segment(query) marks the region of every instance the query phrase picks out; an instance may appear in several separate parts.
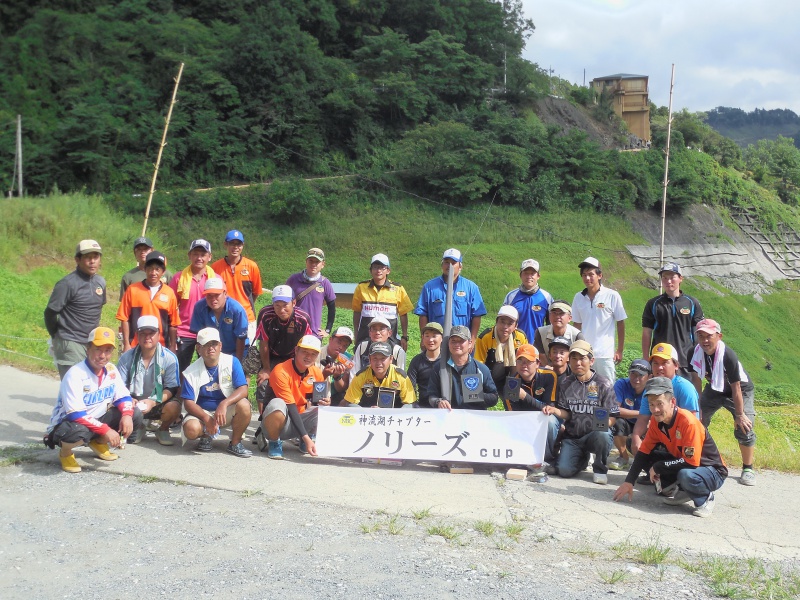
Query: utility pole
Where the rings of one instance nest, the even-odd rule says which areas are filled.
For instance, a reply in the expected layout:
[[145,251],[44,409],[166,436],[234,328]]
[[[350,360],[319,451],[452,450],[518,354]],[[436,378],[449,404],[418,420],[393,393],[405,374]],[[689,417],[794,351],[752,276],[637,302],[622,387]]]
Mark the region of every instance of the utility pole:
[[[670,89],[668,115],[668,124],[666,146],[666,150],[665,169],[663,181],[662,212],[660,257],[658,268],[661,268],[664,262],[665,216],[666,218],[666,207],[669,163],[671,134],[672,112],[672,104],[674,84],[675,66],[673,62],[672,67]],[[663,293],[663,287],[660,282],[659,287],[659,293]]]
[[18,114],[17,123],[17,133],[16,140],[17,148],[16,148],[18,167],[18,197],[23,197],[23,175],[22,134],[21,115]]

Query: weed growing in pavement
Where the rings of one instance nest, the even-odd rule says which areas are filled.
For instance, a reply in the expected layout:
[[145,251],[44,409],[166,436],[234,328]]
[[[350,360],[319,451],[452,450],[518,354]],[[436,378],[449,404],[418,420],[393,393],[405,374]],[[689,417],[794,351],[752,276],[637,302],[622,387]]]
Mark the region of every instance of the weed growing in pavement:
[[484,520],[479,520],[474,523],[473,527],[479,532],[488,537],[492,536],[496,530],[496,526],[493,522]]
[[520,534],[525,530],[525,526],[519,523],[511,523],[506,525],[504,529],[507,536],[512,539],[516,542],[519,542]]
[[650,565],[659,565],[665,561],[670,552],[670,548],[662,545],[657,537],[651,540],[648,544],[638,547],[637,559],[639,563]]
[[585,556],[591,558],[595,558],[604,553],[604,549],[602,552],[599,548],[601,544],[600,535],[592,540],[581,540],[579,544],[573,547],[567,548],[567,552],[576,555]]
[[376,522],[374,523],[363,523],[359,526],[363,534],[371,534],[379,531],[381,527],[381,523]]
[[39,444],[28,444],[20,446],[11,446],[0,449],[0,467],[7,467],[32,461],[37,450],[44,448]]
[[245,489],[240,492],[240,496],[243,498],[249,498],[255,496],[260,495],[263,493],[261,490],[249,489]]
[[412,511],[412,515],[415,521],[419,521],[423,520],[431,516],[431,508],[430,507],[415,511]]
[[686,570],[705,577],[710,588],[717,596],[734,599],[753,598],[757,600],[788,600],[800,597],[800,571],[793,565],[769,564],[757,558],[742,559],[705,556],[691,562],[681,561],[680,566]]
[[622,581],[630,574],[626,571],[618,569],[610,572],[602,572],[598,571],[598,575],[603,582],[609,585],[612,585]]
[[405,525],[398,523],[399,516],[395,515],[388,520],[387,527],[389,534],[394,535],[400,535],[405,528]]
[[146,483],[144,484],[154,483],[160,481],[160,478],[156,476],[138,476],[136,480],[140,483]]
[[505,551],[509,551],[511,548],[510,544],[506,543],[505,541],[500,539],[496,539],[495,542],[495,546],[498,550]]
[[440,536],[449,541],[456,541],[460,538],[461,534],[456,528],[450,525],[439,523],[441,524],[432,525],[427,528],[428,535],[435,536]]

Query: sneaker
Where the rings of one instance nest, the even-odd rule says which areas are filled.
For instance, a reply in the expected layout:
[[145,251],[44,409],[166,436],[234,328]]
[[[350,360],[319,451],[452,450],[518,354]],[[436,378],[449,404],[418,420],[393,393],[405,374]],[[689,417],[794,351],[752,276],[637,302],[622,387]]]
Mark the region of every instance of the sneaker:
[[636,482],[637,485],[654,485],[653,483],[650,479],[649,474],[645,473],[645,474],[640,475]]
[[157,430],[155,433],[158,443],[164,446],[171,446],[175,444],[171,438],[169,430]]
[[[305,442],[302,438],[300,438],[300,442],[298,448],[299,448],[299,452],[304,455],[308,455],[309,454],[306,443]],[[315,435],[311,435],[311,439],[315,441]]]
[[208,452],[212,450],[212,441],[210,437],[205,435],[201,436],[197,445],[196,450],[202,452]]
[[144,439],[145,435],[145,427],[140,427],[134,430],[131,434],[127,439],[127,443],[134,444],[138,444]]
[[66,472],[71,473],[77,473],[81,472],[81,468],[77,462],[74,454],[69,454],[71,455],[65,457],[59,455],[60,460],[62,469]]
[[689,494],[682,490],[678,489],[673,496],[663,498],[663,503],[672,506],[676,506],[684,504],[691,500]]
[[150,419],[145,419],[146,424],[145,426],[147,431],[154,432],[159,429],[161,424],[160,420]]
[[113,461],[119,458],[117,454],[111,453],[108,445],[95,441],[91,441],[88,445],[98,458],[105,461]]
[[756,483],[755,473],[753,469],[749,468],[743,470],[741,475],[739,479],[739,483],[743,485],[750,486],[754,486]]
[[606,474],[604,473],[593,473],[593,483],[601,485],[605,485],[608,483],[608,479]]
[[532,479],[540,478],[547,475],[546,470],[547,464],[546,463],[542,464],[535,464],[528,467],[530,473],[528,477]]
[[626,459],[618,458],[616,460],[608,462],[608,468],[612,470],[619,471],[628,470],[632,462],[631,458],[629,455]]
[[558,469],[557,465],[552,464],[554,465],[547,465],[545,468],[545,473],[550,476],[554,476],[558,475]]
[[660,495],[667,497],[672,497],[676,495],[680,490],[678,486],[677,482],[676,482],[666,487],[661,489]]
[[269,440],[268,443],[268,457],[271,459],[280,460],[284,460],[283,451],[283,445],[281,440],[273,441]]
[[236,444],[229,443],[227,448],[227,452],[241,458],[248,458],[252,456],[252,451],[246,449],[241,441]]
[[713,491],[708,497],[705,503],[698,507],[693,511],[693,515],[699,517],[705,518],[711,516],[714,508],[715,502],[715,497]]

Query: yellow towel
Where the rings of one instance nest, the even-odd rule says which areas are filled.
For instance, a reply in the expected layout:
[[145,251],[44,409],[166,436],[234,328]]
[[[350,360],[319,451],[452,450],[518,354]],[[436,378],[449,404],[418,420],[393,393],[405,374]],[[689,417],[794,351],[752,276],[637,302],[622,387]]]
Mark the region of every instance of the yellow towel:
[[[191,288],[191,281],[193,276],[190,265],[182,271],[178,282],[177,293],[179,300],[188,300]],[[216,274],[210,266],[206,266],[206,272],[207,278],[212,278],[216,276]]]

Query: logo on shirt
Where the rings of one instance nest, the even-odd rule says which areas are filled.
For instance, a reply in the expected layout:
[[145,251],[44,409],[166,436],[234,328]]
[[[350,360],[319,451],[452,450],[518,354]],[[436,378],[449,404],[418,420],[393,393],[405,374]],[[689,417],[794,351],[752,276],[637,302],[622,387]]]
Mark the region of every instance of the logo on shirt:
[[680,440],[681,438],[682,440],[682,435],[679,429],[676,433],[676,439]]
[[374,395],[374,388],[372,385],[368,385],[364,387],[363,391],[364,395],[369,396],[371,396],[370,397]]
[[695,452],[695,448],[693,447],[686,447],[684,450],[684,454],[687,458],[691,458],[694,456]]
[[320,293],[324,293],[324,287],[321,285],[317,285],[315,289],[316,289],[316,291]]
[[96,295],[101,296],[103,292],[103,291],[101,287],[97,287],[95,290]]
[[539,396],[543,394],[546,388],[542,387],[540,388],[535,389],[534,394],[535,395]]
[[464,297],[466,296],[466,292],[464,291],[460,291],[456,292],[456,295],[460,297]]
[[633,398],[625,398],[624,401],[625,405],[629,407],[633,407],[635,403]]
[[392,388],[399,389],[400,385],[399,381],[395,380],[391,381],[390,385]]
[[223,319],[224,323],[229,325],[233,323],[233,319],[229,317],[227,317]]
[[313,386],[315,382],[313,376],[309,376],[307,380],[306,381],[306,385]]
[[221,389],[219,383],[215,382],[213,382],[204,387],[208,393],[209,392],[219,391]]
[[240,272],[240,274],[245,276],[248,275],[249,275],[249,271],[245,268],[243,268]]
[[168,298],[166,294],[160,294],[159,296],[159,300],[162,302],[167,302],[168,300]]
[[598,397],[598,387],[597,383],[592,382],[587,387],[587,395],[589,399],[596,400]]
[[596,306],[599,309],[604,309],[605,307],[605,303],[597,303]]
[[687,315],[691,312],[690,308],[686,307],[680,309],[680,313],[683,315]]
[[542,307],[538,305],[535,305],[531,307],[531,310],[535,312],[538,312],[542,310]]
[[480,377],[474,376],[468,376],[463,379],[465,385],[469,391],[475,391],[478,389],[480,382]]
[[84,385],[86,386],[83,386],[83,390],[84,394],[89,392],[91,390],[91,386],[88,385]]

